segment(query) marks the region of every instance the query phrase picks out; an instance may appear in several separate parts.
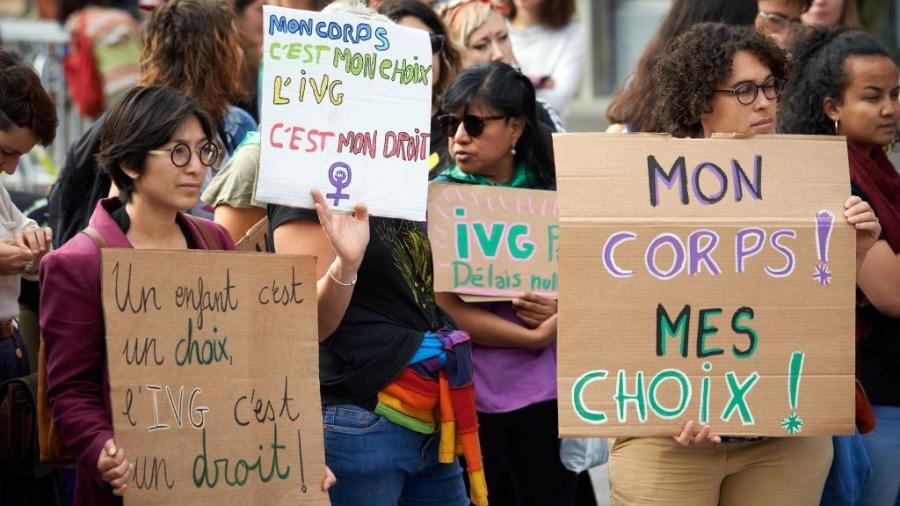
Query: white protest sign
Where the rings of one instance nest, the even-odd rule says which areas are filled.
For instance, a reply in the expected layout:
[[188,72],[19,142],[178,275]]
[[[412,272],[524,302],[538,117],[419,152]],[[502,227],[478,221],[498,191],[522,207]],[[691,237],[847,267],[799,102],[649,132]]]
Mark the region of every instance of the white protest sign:
[[430,104],[432,80],[432,62],[429,37],[424,31],[337,13],[330,14],[264,6],[263,27],[264,31],[261,124],[261,147],[260,168],[255,196],[258,201],[313,209],[310,188],[319,188],[332,208],[350,212],[359,201],[365,203],[372,215],[425,221],[427,193],[427,157],[430,151]]

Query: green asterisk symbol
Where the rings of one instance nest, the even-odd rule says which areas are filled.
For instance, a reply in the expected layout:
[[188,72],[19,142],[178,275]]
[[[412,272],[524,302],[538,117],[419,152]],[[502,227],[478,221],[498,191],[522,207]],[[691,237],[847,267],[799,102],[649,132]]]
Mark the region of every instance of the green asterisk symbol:
[[781,426],[791,434],[794,434],[798,432],[802,431],[803,421],[796,413],[792,412],[789,416],[781,421]]

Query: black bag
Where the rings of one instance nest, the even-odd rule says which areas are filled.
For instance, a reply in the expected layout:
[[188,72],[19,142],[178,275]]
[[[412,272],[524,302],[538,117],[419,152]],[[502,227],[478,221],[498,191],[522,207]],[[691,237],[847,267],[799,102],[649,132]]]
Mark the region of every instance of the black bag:
[[36,426],[36,408],[35,401],[36,397],[37,375],[31,374],[26,376],[10,379],[0,384],[0,466],[7,468],[21,468],[29,466],[28,459],[34,457]]

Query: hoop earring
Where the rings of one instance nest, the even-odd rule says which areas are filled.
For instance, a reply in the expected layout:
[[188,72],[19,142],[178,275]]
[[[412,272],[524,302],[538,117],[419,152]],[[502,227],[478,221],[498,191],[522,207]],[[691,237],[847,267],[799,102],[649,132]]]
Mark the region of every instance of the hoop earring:
[[834,120],[834,126],[835,134],[839,133],[838,132],[839,126],[839,120]]

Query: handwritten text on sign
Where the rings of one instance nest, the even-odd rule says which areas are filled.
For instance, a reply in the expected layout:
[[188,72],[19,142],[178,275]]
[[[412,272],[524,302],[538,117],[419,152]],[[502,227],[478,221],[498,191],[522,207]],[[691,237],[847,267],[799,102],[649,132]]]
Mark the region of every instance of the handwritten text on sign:
[[427,32],[338,14],[327,14],[264,6],[264,31],[261,127],[261,163],[255,199],[266,202],[312,208],[311,187],[319,188],[331,207],[351,211],[358,202],[365,202],[371,214],[425,221],[427,174],[427,157],[430,150],[430,105],[432,82],[432,59]]
[[103,254],[103,299],[114,425],[117,441],[136,467],[127,498],[129,504],[328,504],[327,497],[319,488],[325,471],[319,394],[314,265],[314,258],[245,253],[179,252],[104,249]]
[[429,186],[428,231],[434,257],[435,291],[485,296],[516,297],[526,292],[536,292],[555,296],[558,288],[557,264],[559,241],[555,192],[549,191],[467,185],[433,183]]
[[709,424],[719,433],[784,436],[833,434],[850,431],[853,419],[853,361],[854,231],[843,219],[843,203],[850,194],[844,142],[792,138],[681,140],[644,136],[576,135],[555,137],[560,199],[560,280],[559,390],[569,401],[559,405],[562,435],[672,435],[688,420]]

